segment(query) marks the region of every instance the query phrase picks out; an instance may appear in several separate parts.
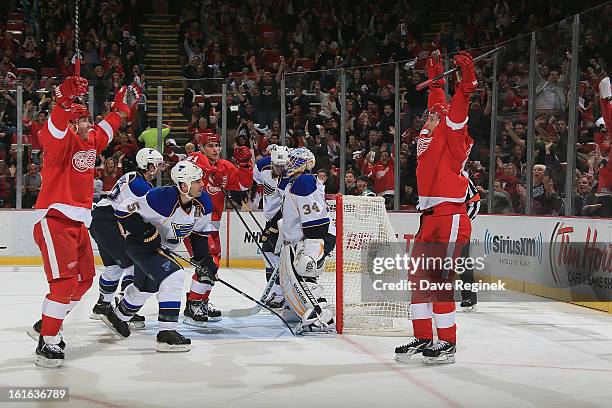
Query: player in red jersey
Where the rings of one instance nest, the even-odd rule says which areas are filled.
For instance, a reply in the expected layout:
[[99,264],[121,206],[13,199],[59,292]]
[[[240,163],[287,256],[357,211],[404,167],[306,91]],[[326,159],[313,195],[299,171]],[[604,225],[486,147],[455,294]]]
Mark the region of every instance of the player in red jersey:
[[[603,129],[605,133],[607,133],[609,140],[612,133],[612,90],[609,76],[605,76],[599,83],[601,112],[603,121]],[[601,157],[599,165],[599,176],[598,189],[597,194],[606,195],[612,194],[612,149],[610,149],[606,158]]]
[[[195,162],[203,171],[204,187],[211,197],[213,208],[211,225],[213,229],[209,237],[209,250],[218,267],[222,250],[219,236],[219,228],[222,214],[225,208],[226,192],[230,193],[235,200],[237,196],[245,196],[253,182],[252,155],[250,149],[245,146],[236,148],[234,155],[237,166],[231,162],[220,158],[220,137],[212,132],[197,135],[201,141],[200,152],[194,152],[186,159]],[[187,302],[184,312],[186,324],[202,327],[206,325],[207,321],[217,321],[221,319],[221,312],[213,308],[208,301],[214,282],[205,281],[195,273],[192,278],[190,290],[187,296]],[[190,250],[189,242],[185,240],[186,247]]]
[[36,222],[33,233],[35,242],[40,248],[49,289],[43,304],[41,318],[28,333],[39,341],[36,350],[36,365],[42,367],[59,367],[63,364],[65,344],[59,332],[66,314],[74,307],[92,284],[95,273],[93,253],[87,228],[91,221],[95,159],[109,143],[121,123],[121,119],[131,112],[127,102],[127,88],[123,87],[117,94],[111,112],[97,125],[92,125],[89,119],[90,115],[85,106],[74,102],[75,98],[87,93],[87,80],[80,77],[68,77],[56,90],[57,103],[39,134],[39,140],[45,153],[45,165],[42,171],[42,187],[36,203]]
[[[429,91],[427,120],[417,140],[417,180],[419,195],[418,209],[422,211],[420,227],[416,237],[412,257],[421,257],[425,259],[440,258],[443,262],[449,258],[455,259],[460,255],[462,246],[469,242],[471,227],[465,204],[469,180],[463,169],[474,141],[467,132],[468,111],[471,94],[476,90],[477,82],[473,60],[469,53],[461,52],[454,57],[455,65],[459,68],[458,81],[450,105],[446,103],[446,97],[443,88],[445,80],[441,79],[432,84]],[[455,361],[456,340],[455,303],[453,299],[453,290],[419,290],[421,281],[436,283],[452,282],[454,271],[419,268],[409,277],[417,289],[412,291],[410,311],[415,340],[407,345],[396,348],[396,361],[406,361],[413,354],[423,353],[425,363],[451,363]],[[434,51],[426,64],[428,78],[432,79],[443,72],[439,51]],[[432,316],[435,320],[438,340],[433,342]]]

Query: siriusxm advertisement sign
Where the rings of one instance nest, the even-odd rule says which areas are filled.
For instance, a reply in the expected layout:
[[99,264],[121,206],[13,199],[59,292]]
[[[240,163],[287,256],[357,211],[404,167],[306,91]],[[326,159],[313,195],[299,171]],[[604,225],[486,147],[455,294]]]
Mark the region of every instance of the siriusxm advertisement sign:
[[[509,235],[494,235],[488,228],[484,234],[484,252],[485,256],[496,254],[501,255],[500,262],[504,263],[512,258],[519,258],[518,261],[522,258],[532,258],[537,259],[539,263],[542,263],[543,257],[543,239],[541,231],[537,236],[523,237],[517,237]],[[507,257],[511,255],[516,257]]]

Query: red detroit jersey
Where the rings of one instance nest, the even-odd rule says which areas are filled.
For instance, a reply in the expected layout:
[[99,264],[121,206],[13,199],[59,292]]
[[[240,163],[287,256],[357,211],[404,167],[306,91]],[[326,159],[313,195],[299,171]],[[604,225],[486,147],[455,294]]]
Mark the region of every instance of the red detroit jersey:
[[[213,207],[212,218],[214,228],[218,229],[222,214],[224,210],[225,198],[224,190],[241,191],[248,190],[252,184],[253,178],[253,172],[252,168],[245,168],[241,167],[237,168],[234,164],[227,160],[221,159],[217,160],[214,164],[201,152],[195,152],[190,154],[187,159],[193,162],[203,170],[203,179],[205,189],[211,197]],[[216,172],[221,174],[220,182],[216,183],[212,176]],[[215,179],[219,179],[218,175]]]
[[89,131],[87,140],[81,139],[69,125],[69,112],[56,105],[52,111],[50,116],[39,133],[39,140],[44,152],[44,162],[41,174],[42,180],[41,190],[36,203],[37,215],[36,222],[43,218],[50,208],[58,210],[68,218],[82,222],[89,226],[91,219],[91,209],[93,201],[93,187],[95,162],[97,157],[113,138],[113,134],[121,124],[121,116],[113,111]]

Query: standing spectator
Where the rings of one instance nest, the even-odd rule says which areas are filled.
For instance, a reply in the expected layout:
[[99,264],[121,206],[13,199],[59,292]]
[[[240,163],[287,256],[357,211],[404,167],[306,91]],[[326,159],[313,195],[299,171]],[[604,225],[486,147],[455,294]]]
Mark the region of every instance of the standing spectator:
[[28,167],[29,172],[23,175],[23,208],[32,208],[35,204],[39,194],[41,186],[42,181],[38,166],[35,164],[30,164]]
[[598,200],[594,193],[590,182],[588,178],[584,176],[578,178],[577,193],[574,199],[574,215],[579,216],[591,216],[596,215],[602,204],[597,202]]
[[357,178],[355,191],[356,195],[360,196],[364,196],[375,197],[376,195],[375,193],[371,191],[368,187],[370,182],[370,179],[366,176],[361,175]]
[[394,174],[393,161],[390,157],[388,152],[384,151],[380,153],[380,159],[374,163],[374,155],[372,151],[366,158],[362,170],[363,174],[374,179],[374,190],[377,195],[385,197],[385,200],[387,209],[393,209],[394,183]]
[[356,180],[354,172],[351,170],[347,170],[345,173],[345,194],[348,195],[356,195]]
[[[158,137],[157,120],[153,119],[149,121],[148,127],[141,133],[138,139],[140,142],[144,143],[144,147],[153,149],[158,150]],[[170,126],[162,123],[162,131],[161,129],[162,137],[162,143],[166,138],[171,130]]]
[[110,157],[103,162],[104,163],[103,167],[98,170],[98,173],[103,183],[102,191],[107,192],[111,191],[114,185],[117,181],[123,174],[122,167],[122,160],[125,155],[121,154],[118,159],[116,163],[114,158]]

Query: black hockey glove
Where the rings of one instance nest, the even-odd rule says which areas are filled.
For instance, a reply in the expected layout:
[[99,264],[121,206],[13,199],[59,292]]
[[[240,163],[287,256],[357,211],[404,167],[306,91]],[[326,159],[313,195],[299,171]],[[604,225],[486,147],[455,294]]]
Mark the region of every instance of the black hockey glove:
[[153,225],[149,224],[148,228],[142,233],[137,235],[131,234],[127,236],[127,239],[131,244],[141,246],[143,250],[149,252],[153,252],[161,247],[161,238],[157,230]]
[[218,267],[214,262],[212,256],[207,258],[200,259],[198,260],[192,259],[192,262],[197,265],[195,272],[197,276],[198,282],[214,286],[217,276]]

